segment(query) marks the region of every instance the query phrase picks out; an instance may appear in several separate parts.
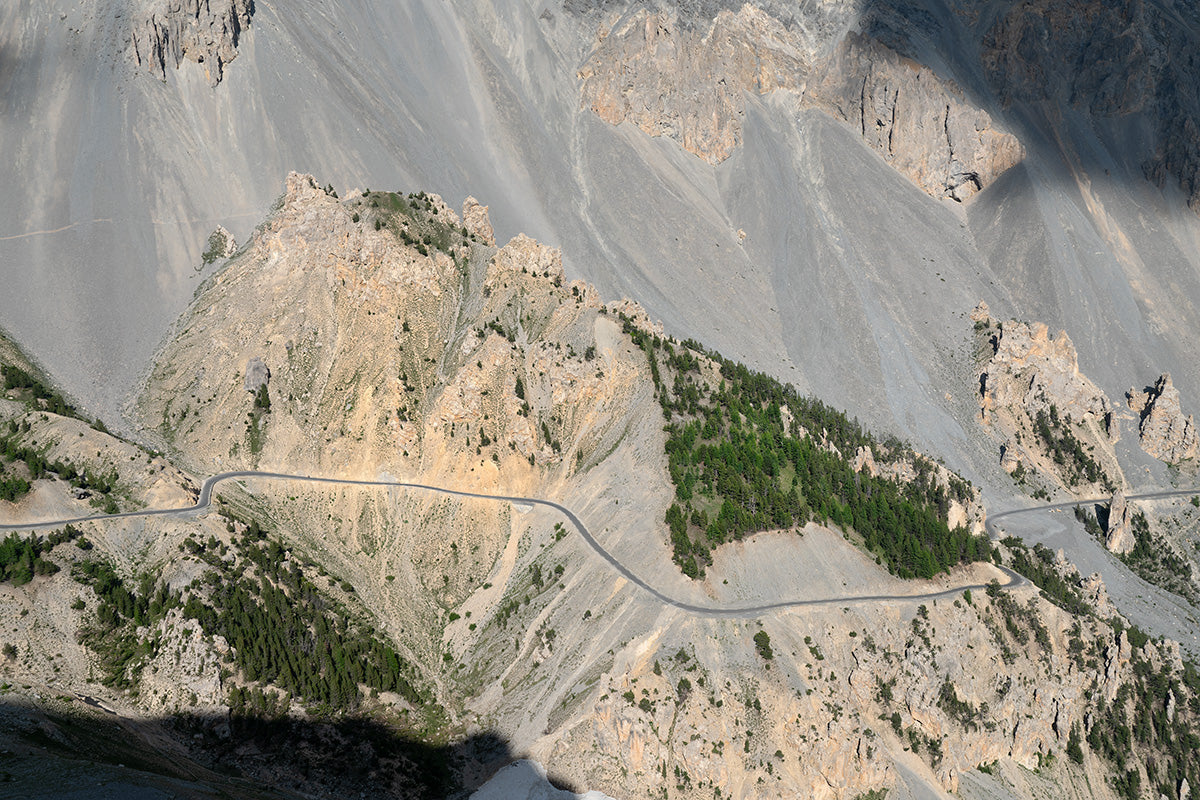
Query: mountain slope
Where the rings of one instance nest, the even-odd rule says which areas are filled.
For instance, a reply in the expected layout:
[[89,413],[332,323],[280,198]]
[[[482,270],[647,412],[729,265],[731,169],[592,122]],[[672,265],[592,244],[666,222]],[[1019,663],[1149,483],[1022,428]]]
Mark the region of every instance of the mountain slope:
[[[562,283],[558,253],[520,235],[498,250],[487,243],[487,222],[475,212],[470,228],[436,196],[379,192],[336,199],[308,176],[291,175],[281,207],[200,293],[158,358],[139,406],[185,463],[290,472],[317,466],[331,476],[388,477],[484,493],[556,498],[578,513],[603,548],[673,603],[627,582],[550,510],[404,490],[336,489],[255,481],[225,499],[241,515],[270,520],[289,545],[343,577],[445,709],[451,726],[487,726],[580,784],[625,797],[648,781],[686,797],[706,794],[710,783],[741,797],[770,779],[785,793],[843,796],[908,780],[953,789],[961,772],[998,759],[1031,767],[1063,749],[1096,701],[1084,698],[1104,654],[1105,703],[1141,696],[1118,633],[1084,611],[1087,602],[1071,582],[1055,584],[1053,558],[1007,543],[1001,552],[1042,581],[1071,613],[1025,589],[977,591],[996,572],[985,563],[961,568],[931,583],[899,581],[880,568],[887,550],[860,550],[820,523],[715,545],[704,581],[688,581],[671,565],[666,522],[678,428],[662,431],[659,419],[685,425],[697,394],[723,406],[769,402],[750,393],[767,378],[740,377],[679,343],[650,344],[659,334],[629,301],[601,306],[593,287]],[[855,460],[863,488],[874,471],[894,468],[876,446]],[[829,602],[766,613],[730,614],[731,607],[804,599]],[[790,425],[793,434],[838,455],[834,416],[820,434]],[[1101,779],[1108,768],[1092,745],[1084,772],[1065,771],[1063,780]],[[896,462],[899,484],[923,484],[934,465]],[[1184,674],[1175,647],[1145,657],[1171,677]],[[955,592],[924,604],[904,597],[974,584],[978,599]],[[692,518],[719,493],[698,482]],[[711,436],[723,450],[746,433],[733,427]],[[869,732],[881,714],[892,720],[892,734]],[[809,413],[792,400],[778,412],[782,418]],[[991,666],[999,660],[1018,681],[1005,683]],[[1028,720],[1017,732],[999,725],[1016,714]],[[902,756],[905,747],[926,752],[919,763]],[[728,502],[738,492],[717,481]],[[834,501],[830,516],[850,518]],[[740,394],[721,398],[718,383]]]
[[[1174,643],[1150,639],[1116,615],[1096,577],[1085,582],[1050,552],[1001,541],[994,556],[1030,576],[1043,591],[979,562],[923,582],[897,579],[840,497],[873,491],[877,514],[890,514],[885,488],[915,486],[934,509],[970,489],[892,443],[878,446],[841,414],[805,405],[773,381],[661,336],[633,302],[601,304],[593,287],[561,281],[559,253],[522,236],[496,249],[480,209],[468,203],[467,225],[434,195],[374,192],[337,199],[308,176],[291,175],[281,205],[197,295],[152,369],[138,408],[175,458],[196,470],[254,466],[288,473],[319,467],[328,478],[390,478],[480,493],[465,497],[412,486],[351,486],[245,474],[220,491],[219,506],[209,512],[92,521],[47,539],[21,539],[47,563],[0,585],[0,597],[20,646],[0,664],[7,679],[126,714],[159,714],[195,763],[232,763],[246,778],[330,797],[367,787],[401,796],[428,796],[451,777],[467,787],[515,753],[530,753],[572,784],[628,797],[647,789],[672,795],[852,797],[882,787],[915,794],[986,784],[986,775],[1042,766],[1067,791],[1087,784],[1100,797],[1195,774],[1194,755],[1180,749],[1198,714],[1195,674]],[[714,546],[703,580],[687,580],[672,562],[671,494],[684,501],[674,437],[691,416],[714,453],[735,453],[758,424],[748,458],[772,464],[776,435],[847,465],[838,443],[866,442],[827,492],[805,502],[837,521],[753,534],[760,522]],[[103,464],[124,503],[182,507],[189,498],[188,479],[126,443],[39,410],[34,398],[0,404],[15,470],[43,449],[51,468],[18,504],[0,504],[6,522],[33,514],[77,516],[61,460]],[[691,499],[696,517],[716,496],[754,516],[760,493],[742,498],[736,483],[701,478]],[[371,753],[359,770],[338,772],[319,741]],[[823,457],[775,463],[782,486],[793,485]],[[557,500],[576,517],[552,508],[490,494]],[[761,421],[792,419],[784,435]],[[259,747],[282,754],[266,762],[253,755]],[[1134,755],[1108,746],[1125,736]],[[699,398],[729,414],[715,420]]]
[[[1095,121],[1074,106],[998,104],[980,58],[994,17],[877,3],[866,9],[864,51],[886,46],[930,70],[929,85],[953,82],[965,107],[981,109],[1018,137],[1027,157],[965,205],[967,227],[954,201],[930,202],[863,142],[864,109],[836,111],[850,126],[796,104],[791,93],[732,95],[740,112],[741,144],[714,167],[670,142],[601,121],[582,99],[578,70],[619,9],[536,8],[513,4],[410,5],[399,16],[367,3],[333,11],[298,5],[283,17],[260,5],[216,88],[186,60],[163,84],[132,64],[116,3],[38,13],[15,3],[2,29],[29,33],[4,42],[7,118],[23,122],[0,129],[7,150],[31,154],[13,163],[8,218],[16,223],[0,242],[12,284],[4,319],[76,396],[112,411],[193,289],[207,233],[221,221],[243,240],[286,169],[299,165],[344,189],[376,182],[429,186],[449,197],[475,193],[495,207],[502,239],[521,229],[566,249],[567,271],[596,285],[606,296],[635,295],[668,327],[833,400],[844,396],[856,415],[938,451],[996,491],[1008,492],[990,451],[976,445],[967,386],[946,368],[947,356],[966,341],[965,315],[982,296],[1001,315],[1039,319],[1080,341],[1084,369],[1111,395],[1170,370],[1186,401],[1199,390],[1191,349],[1197,223],[1190,211],[1146,182],[1109,130],[1123,124],[1129,138],[1142,107]],[[792,13],[767,3],[764,10],[800,32],[800,78],[851,81],[850,67],[828,60],[855,19],[853,9],[823,5]],[[58,331],[40,329],[35,312],[52,295],[71,310]],[[716,12],[680,10],[679,30],[704,29]],[[921,146],[920,126],[888,136],[898,145]],[[890,92],[886,68],[877,66],[880,93]],[[831,355],[832,370],[811,367],[817,355]],[[52,75],[43,67],[51,52],[62,66]],[[433,96],[421,86],[458,87]]]
[[[1001,319],[1044,323],[1077,343],[1076,368],[1108,399],[1170,371],[1185,415],[1200,391],[1196,346],[1200,229],[1194,205],[1194,97],[1195,9],[1165,0],[1099,5],[894,3],[762,5],[481,2],[293,4],[285,14],[261,2],[218,74],[187,60],[156,73],[133,57],[134,20],[117,0],[78,6],[19,1],[0,9],[0,132],[8,191],[0,200],[1,322],[70,393],[113,424],[141,376],[157,387],[122,422],[201,475],[226,466],[315,466],[345,475],[416,474],[478,488],[550,492],[589,517],[617,558],[662,576],[672,595],[695,601],[772,592],[757,586],[688,582],[674,570],[663,524],[671,492],[650,371],[612,314],[599,314],[596,297],[636,296],[672,336],[694,338],[944,458],[1002,504],[1021,499],[999,456],[1008,436],[983,427],[977,341],[969,312],[982,297]],[[815,703],[795,711],[835,744],[754,716],[747,668],[782,701],[828,676],[766,668],[750,655],[754,630],[655,608],[540,512],[304,485],[277,495],[254,483],[228,497],[242,516],[280,525],[290,544],[347,579],[442,697],[473,697],[448,713],[498,723],[545,758],[564,741],[606,752],[616,741],[645,756],[643,776],[588,756],[569,768],[578,778],[630,793],[674,766],[750,793],[778,770],[788,792],[847,794],[916,776],[945,788],[990,755],[1030,766],[1070,742],[1071,729],[1039,715],[1028,744],[962,723],[964,749],[939,762],[928,744],[955,716],[940,705],[938,677],[991,673],[1015,646],[1031,687],[1047,652],[1063,719],[1083,720],[1087,680],[1102,662],[1106,680],[1166,671],[1184,681],[1176,660],[1091,620],[1083,661],[1059,675],[1072,649],[1071,620],[1040,602],[1050,649],[1000,601],[931,611],[940,630],[997,622],[992,642],[948,665],[930,645],[929,668],[905,690],[907,707],[886,747],[851,736],[891,707],[857,690],[853,722]],[[711,635],[717,643],[696,668],[731,681],[745,716],[806,757],[787,771],[733,733],[673,739],[665,708],[701,715],[702,697],[670,676],[678,703],[636,696],[635,677],[667,696],[651,664]],[[747,545],[724,546],[747,559],[728,574],[782,574],[771,590],[887,585],[889,578],[841,540],[816,529],[761,558]],[[1072,524],[1048,518],[1026,534],[1105,574],[1119,608],[1154,630],[1193,631],[1194,609],[1139,582]],[[866,631],[906,655],[919,622],[910,607],[881,622],[872,611],[782,613],[769,632],[803,656],[800,628],[826,652]],[[433,197],[347,191],[378,184],[428,186],[451,198],[474,192],[493,207],[502,242],[525,229],[564,253],[521,239],[495,253]],[[1124,411],[1102,445],[1129,490],[1191,480],[1190,466],[1169,467],[1140,449]],[[288,236],[253,236],[252,227],[293,165],[318,174],[363,207],[342,205],[309,182],[292,186]],[[127,568],[142,564],[141,544],[177,548],[183,536],[149,526],[119,537],[104,551]],[[218,222],[258,249],[215,276],[201,252]],[[74,508],[64,486],[36,482],[24,508]],[[1008,690],[958,682],[969,706],[999,708]],[[567,377],[590,403],[559,414],[553,384]],[[79,455],[91,451],[91,433],[53,421],[54,437],[80,434]],[[286,257],[332,233],[302,271]],[[834,676],[849,676],[863,654],[839,649]],[[554,567],[589,565],[552,595]],[[755,74],[740,47],[777,69],[795,74]],[[603,636],[576,630],[587,612],[604,619]],[[1042,695],[1023,693],[1008,709],[1045,708]],[[680,752],[738,740],[743,753]],[[714,69],[727,78],[722,89],[694,91]],[[813,577],[805,562],[851,566]],[[579,297],[553,283],[582,277]],[[394,237],[416,237],[395,262]],[[24,422],[24,395],[4,412]],[[837,679],[828,701],[849,708]],[[118,447],[104,467],[138,454]],[[1060,758],[1063,780],[1084,779]],[[199,290],[180,327],[167,329]]]

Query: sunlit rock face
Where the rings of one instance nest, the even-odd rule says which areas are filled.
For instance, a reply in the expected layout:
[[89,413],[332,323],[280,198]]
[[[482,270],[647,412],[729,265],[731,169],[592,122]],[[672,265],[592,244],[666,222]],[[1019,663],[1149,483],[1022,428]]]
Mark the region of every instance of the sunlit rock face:
[[834,2],[797,19],[779,19],[768,10],[747,3],[735,11],[721,10],[707,22],[675,8],[633,11],[601,25],[593,51],[579,73],[582,105],[613,125],[629,120],[650,135],[672,137],[690,152],[715,165],[725,160],[741,145],[746,96],[780,90],[849,123],[872,149],[927,193],[935,197],[966,200],[1024,157],[1024,150],[1015,136],[998,128],[987,112],[969,103],[956,85],[872,38],[844,32],[842,25],[828,25],[828,17],[852,20],[853,11]]
[[131,35],[131,51],[136,63],[161,80],[166,80],[168,69],[178,68],[185,59],[202,66],[209,84],[215,87],[222,79],[225,66],[236,57],[240,37],[250,23],[254,5],[253,0],[143,0],[135,11]]
[[1139,437],[1142,449],[1151,455],[1165,462],[1175,464],[1195,458],[1200,446],[1192,415],[1184,415],[1181,409],[1179,390],[1174,387],[1170,374],[1163,374],[1147,391],[1129,390],[1127,400],[1130,409],[1140,416]]

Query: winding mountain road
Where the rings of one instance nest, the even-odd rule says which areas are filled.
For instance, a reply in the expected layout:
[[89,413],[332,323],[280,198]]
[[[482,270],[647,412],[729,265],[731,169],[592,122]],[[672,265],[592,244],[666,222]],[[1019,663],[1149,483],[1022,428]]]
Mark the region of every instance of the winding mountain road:
[[[187,507],[143,510],[107,515],[97,515],[15,524],[0,524],[0,531],[41,529],[78,523],[140,517],[194,514],[209,509],[216,486],[225,481],[243,479],[272,479],[336,485],[398,488],[432,492],[450,496],[552,508],[566,517],[594,552],[623,577],[664,605],[701,616],[715,618],[752,619],[773,611],[802,607],[835,606],[890,602],[923,602],[956,596],[967,590],[986,590],[989,584],[965,584],[935,592],[906,595],[859,595],[817,599],[794,600],[754,605],[727,607],[692,604],[669,596],[640,577],[602,546],[572,510],[554,501],[537,498],[484,494],[424,484],[395,481],[343,479],[294,474],[246,470],[219,473],[203,481],[196,504]],[[989,517],[985,527],[992,536],[998,536],[997,521],[1014,515],[1072,508],[1076,506],[1107,502],[1109,497],[1048,504],[999,512]],[[1129,501],[1200,495],[1200,488],[1140,493],[1128,496]],[[996,566],[1010,579],[1000,588],[1015,589],[1032,585],[1028,579],[1003,566]]]

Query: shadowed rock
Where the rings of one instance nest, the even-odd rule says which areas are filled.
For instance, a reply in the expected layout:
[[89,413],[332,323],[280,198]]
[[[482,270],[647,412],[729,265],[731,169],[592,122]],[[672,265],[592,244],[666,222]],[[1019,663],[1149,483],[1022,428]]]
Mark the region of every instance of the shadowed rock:
[[1091,0],[1037,0],[1016,4],[998,15],[983,37],[981,58],[988,78],[1005,104],[1017,101],[1075,106],[1100,119],[1144,115],[1146,125],[1155,130],[1157,140],[1141,154],[1144,175],[1160,187],[1176,182],[1194,212],[1200,210],[1200,97],[1195,90],[1200,48],[1193,3],[1135,1],[1098,3]]
[[972,196],[1025,157],[1023,148],[1014,135],[998,129],[985,111],[968,103],[957,86],[938,77],[933,71],[872,40],[854,35],[847,37],[831,62],[823,67],[823,79],[808,94],[805,100],[857,127],[865,142],[890,164],[933,197],[947,197],[960,202]]

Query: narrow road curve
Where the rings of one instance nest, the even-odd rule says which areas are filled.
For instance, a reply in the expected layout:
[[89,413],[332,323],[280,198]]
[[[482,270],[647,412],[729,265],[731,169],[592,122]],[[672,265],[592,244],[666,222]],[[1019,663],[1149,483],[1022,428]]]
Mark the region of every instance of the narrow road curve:
[[[999,537],[999,532],[995,524],[1001,519],[1017,515],[1056,510],[1073,509],[1078,506],[1082,507],[1098,504],[1106,504],[1111,501],[1111,497],[1082,499],[1008,510],[989,515],[985,525],[989,534],[994,537]],[[1127,495],[1127,501],[1161,499],[1196,496],[1200,495],[1200,488],[1156,491]]]
[[[708,618],[753,619],[773,611],[795,608],[824,606],[831,607],[884,602],[922,602],[958,596],[966,590],[986,590],[989,584],[968,584],[930,593],[906,595],[862,595],[817,599],[784,601],[766,604],[734,607],[703,606],[685,602],[668,596],[638,576],[602,546],[574,512],[559,503],[544,499],[476,493],[417,483],[345,479],[248,470],[219,473],[205,480],[195,504],[187,507],[143,510],[107,515],[96,515],[19,524],[0,524],[0,531],[43,529],[78,523],[128,518],[192,514],[210,509],[214,489],[221,482],[240,479],[272,479],[337,485],[399,488],[432,492],[457,497],[542,506],[554,509],[566,517],[590,547],[620,575],[665,605]],[[1025,577],[1003,566],[995,566],[1010,579],[1001,588],[1014,589],[1032,585]],[[1062,507],[1073,507],[1075,502],[1003,512],[995,517]],[[1173,496],[1195,492],[1167,493],[1133,496],[1128,499],[1143,499],[1153,496]],[[989,531],[994,534],[993,523],[988,521]]]

